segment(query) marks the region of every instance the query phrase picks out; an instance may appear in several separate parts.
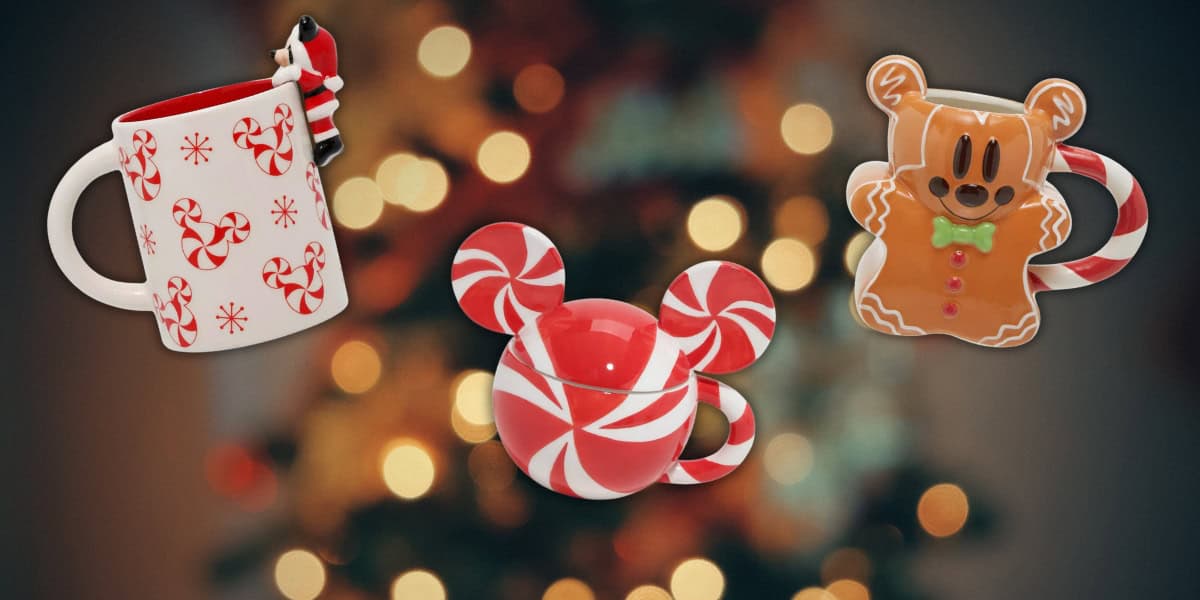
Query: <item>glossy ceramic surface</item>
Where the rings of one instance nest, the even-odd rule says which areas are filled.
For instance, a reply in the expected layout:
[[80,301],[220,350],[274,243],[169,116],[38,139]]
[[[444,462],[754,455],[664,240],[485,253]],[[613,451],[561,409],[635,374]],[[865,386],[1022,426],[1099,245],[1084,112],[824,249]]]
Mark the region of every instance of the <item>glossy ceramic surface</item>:
[[[1017,346],[1031,340],[1040,326],[1040,313],[1033,295],[1040,290],[1078,288],[1110,277],[1128,263],[1146,235],[1147,208],[1139,185],[1121,165],[1095,153],[1061,144],[1082,126],[1087,104],[1079,87],[1062,79],[1048,79],[1034,86],[1023,103],[965,92],[928,89],[920,66],[908,57],[892,56],[879,60],[868,75],[868,92],[873,102],[889,116],[889,162],[867,162],[852,172],[847,187],[848,208],[858,223],[875,236],[857,267],[854,300],[858,315],[867,326],[885,333],[900,335],[946,334],[981,345],[997,347]],[[1116,229],[1106,246],[1092,256],[1062,264],[1030,265],[1031,258],[1061,245],[1071,232],[1072,217],[1060,192],[1045,179],[1050,172],[1073,172],[1097,180],[1111,192],[1120,210]]]
[[[499,332],[516,333],[501,358],[496,373],[493,398],[497,427],[508,454],[531,478],[552,490],[584,498],[603,499],[627,495],[660,480],[675,483],[700,483],[722,477],[743,461],[753,442],[754,418],[744,399],[729,387],[699,375],[695,371],[726,372],[742,368],[760,357],[774,332],[775,306],[765,286],[751,271],[731,263],[711,261],[690,267],[669,286],[659,320],[632,304],[608,299],[586,299],[562,303],[565,275],[561,256],[544,234],[518,223],[496,223],[474,233],[460,246],[451,275],[455,295],[465,313],[480,325]],[[693,423],[697,401],[716,405],[731,422],[730,438],[719,452],[702,460],[678,461]]]

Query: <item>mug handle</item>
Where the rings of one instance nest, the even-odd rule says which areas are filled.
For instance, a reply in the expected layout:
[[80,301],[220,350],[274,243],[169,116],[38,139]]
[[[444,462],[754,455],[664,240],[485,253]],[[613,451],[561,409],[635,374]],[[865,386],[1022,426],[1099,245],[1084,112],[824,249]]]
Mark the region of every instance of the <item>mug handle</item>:
[[1079,288],[1099,282],[1113,276],[1128,264],[1140,247],[1146,234],[1148,221],[1148,208],[1141,186],[1127,169],[1107,157],[1086,149],[1058,144],[1050,172],[1078,174],[1094,180],[1104,186],[1115,199],[1118,209],[1118,216],[1114,231],[1105,245],[1091,256],[1063,263],[1029,265],[1030,289],[1034,292]]
[[79,290],[97,301],[122,309],[153,311],[152,297],[148,283],[118,282],[102,276],[89,266],[79,252],[74,240],[72,227],[75,208],[81,194],[90,183],[104,174],[118,170],[118,157],[116,149],[111,141],[97,147],[78,160],[66,173],[54,191],[50,204],[47,220],[47,231],[53,257],[64,274]]
[[704,376],[697,375],[698,400],[718,408],[729,421],[729,435],[725,445],[706,458],[675,461],[661,478],[660,482],[685,485],[711,482],[721,478],[733,471],[745,460],[753,444],[755,436],[755,421],[753,413],[746,399],[738,392],[725,384]]

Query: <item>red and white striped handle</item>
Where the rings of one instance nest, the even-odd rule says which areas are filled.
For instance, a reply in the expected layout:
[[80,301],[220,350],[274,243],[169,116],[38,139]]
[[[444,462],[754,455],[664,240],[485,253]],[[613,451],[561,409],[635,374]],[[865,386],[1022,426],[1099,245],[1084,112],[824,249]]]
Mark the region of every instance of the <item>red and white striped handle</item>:
[[755,434],[755,422],[752,410],[743,396],[731,387],[712,379],[697,375],[697,390],[698,400],[718,408],[729,421],[729,435],[725,445],[706,458],[676,461],[658,481],[685,485],[711,482],[721,478],[733,471],[744,461],[753,445]]
[[1090,150],[1059,144],[1051,171],[1075,173],[1092,179],[1103,185],[1112,195],[1118,206],[1118,216],[1114,232],[1108,241],[1100,250],[1087,257],[1059,264],[1030,265],[1029,274],[1031,288],[1034,292],[1071,289],[1094,284],[1113,276],[1128,264],[1141,245],[1146,234],[1148,219],[1148,208],[1140,185],[1127,169],[1109,158]]

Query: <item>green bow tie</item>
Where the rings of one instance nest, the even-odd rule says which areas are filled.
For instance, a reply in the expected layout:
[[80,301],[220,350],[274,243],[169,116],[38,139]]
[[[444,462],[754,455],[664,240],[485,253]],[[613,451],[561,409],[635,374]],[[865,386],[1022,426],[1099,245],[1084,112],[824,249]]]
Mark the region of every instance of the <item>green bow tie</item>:
[[996,230],[995,224],[987,222],[972,226],[955,224],[944,216],[938,216],[933,219],[933,233],[931,241],[934,248],[943,248],[951,244],[972,245],[982,252],[989,253],[993,246],[993,236]]

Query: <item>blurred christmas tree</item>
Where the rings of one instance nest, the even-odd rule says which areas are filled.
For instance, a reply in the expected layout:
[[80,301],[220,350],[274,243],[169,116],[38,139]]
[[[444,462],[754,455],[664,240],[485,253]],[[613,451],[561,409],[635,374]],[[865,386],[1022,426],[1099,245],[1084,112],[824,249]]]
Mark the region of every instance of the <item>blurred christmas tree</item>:
[[[285,5],[261,20],[278,24],[310,9],[342,42],[343,107],[338,117],[349,150],[326,172],[353,295],[351,309],[334,323],[330,346],[315,350],[308,402],[290,430],[216,449],[208,466],[213,488],[250,510],[281,516],[277,524],[219,554],[212,577],[233,596],[262,597],[255,585],[272,569],[279,592],[293,600],[322,598],[704,599],[902,600],[926,597],[910,580],[908,562],[923,544],[985,527],[986,511],[913,457],[905,411],[913,343],[865,333],[850,316],[846,272],[867,242],[842,215],[842,188],[853,161],[834,142],[833,121],[851,124],[838,136],[861,144],[860,67],[870,62],[823,35],[818,13],[806,3],[585,0],[570,2],[377,2]],[[692,488],[656,487],[619,502],[587,502],[554,495],[520,476],[494,437],[488,395],[490,375],[506,339],[475,327],[460,315],[449,288],[449,260],[458,242],[479,225],[496,220],[522,220],[552,235],[569,264],[568,298],[608,295],[655,308],[670,278],[697,261],[716,256],[754,267],[773,286],[779,306],[779,331],[763,362],[729,379],[751,399],[761,429],[748,463],[720,483]],[[702,407],[688,457],[710,453],[726,434],[720,414]]]

